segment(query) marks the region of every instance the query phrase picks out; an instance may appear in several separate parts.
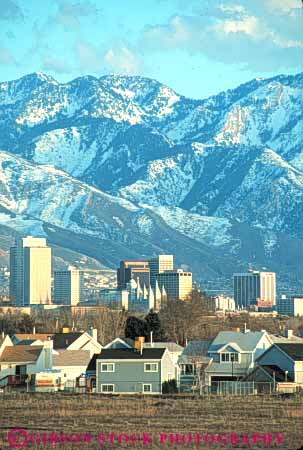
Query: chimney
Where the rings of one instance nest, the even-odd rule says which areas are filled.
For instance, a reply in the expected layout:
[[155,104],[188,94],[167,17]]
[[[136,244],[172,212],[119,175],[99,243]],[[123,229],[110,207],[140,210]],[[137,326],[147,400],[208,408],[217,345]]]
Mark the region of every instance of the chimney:
[[246,323],[244,325],[244,334],[251,332],[250,331],[250,329],[248,329]]
[[91,325],[87,331],[87,332],[96,342],[98,339],[98,332],[97,328],[93,328]]
[[140,352],[142,356],[143,350],[143,349],[145,338],[140,336],[135,339],[134,347],[136,351],[140,351]]
[[49,339],[43,342],[43,349],[45,357],[44,364],[44,368],[48,370],[52,369],[53,367],[53,341],[50,339]]
[[291,339],[293,336],[293,330],[291,329],[287,329],[286,331],[286,335],[287,339]]
[[36,327],[34,325],[33,330],[33,335],[37,334],[36,333]]

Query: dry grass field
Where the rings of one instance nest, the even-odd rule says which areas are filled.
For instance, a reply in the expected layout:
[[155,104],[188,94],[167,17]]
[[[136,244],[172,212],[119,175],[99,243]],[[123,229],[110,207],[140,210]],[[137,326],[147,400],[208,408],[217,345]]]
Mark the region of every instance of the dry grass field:
[[[0,394],[0,449],[14,448],[7,441],[8,429],[21,428],[26,431],[21,432],[18,440],[14,441],[11,434],[12,444],[17,448],[54,449],[102,450],[131,448],[160,449],[202,449],[235,448],[258,449],[262,448],[299,449],[303,444],[303,396],[288,398],[263,396],[253,397],[193,397],[189,396],[179,397],[138,397],[65,394],[8,394]],[[209,441],[212,434],[220,435],[234,433],[241,436],[242,443],[206,443],[204,439],[207,432]],[[73,443],[50,443],[49,433],[63,434],[62,439],[72,439]],[[273,435],[273,444],[265,445],[262,441],[262,433]],[[255,432],[260,434],[259,443],[252,443],[252,437]],[[277,444],[276,433],[283,434],[283,443]],[[136,434],[136,438],[129,436],[129,442],[125,444],[126,436]],[[144,444],[142,438],[144,433],[151,433],[146,435]],[[163,432],[162,443],[158,436]],[[250,442],[245,438],[245,434],[249,435]],[[179,443],[175,442],[178,433]],[[193,441],[188,443],[191,434]],[[170,434],[174,436],[170,443]],[[100,432],[100,442],[97,440]],[[58,438],[53,436],[53,442]],[[109,433],[115,435],[110,438]]]

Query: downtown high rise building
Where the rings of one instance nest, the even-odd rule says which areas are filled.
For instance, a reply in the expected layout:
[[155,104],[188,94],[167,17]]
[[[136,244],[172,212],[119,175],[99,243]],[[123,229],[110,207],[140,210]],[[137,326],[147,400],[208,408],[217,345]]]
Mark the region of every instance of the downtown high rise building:
[[38,304],[47,304],[51,303],[51,248],[47,246],[45,238],[37,238],[30,236],[16,239],[15,246],[10,249],[10,297],[13,303],[18,306],[26,306]]
[[64,305],[75,306],[83,301],[83,276],[80,270],[69,265],[68,270],[54,272],[54,290],[53,303],[55,304]]
[[120,266],[117,270],[117,284],[119,289],[126,289],[127,284],[132,280],[139,281],[140,285],[145,286],[147,289],[150,285],[150,269],[148,261],[140,260],[124,260],[120,262]]
[[235,273],[233,277],[234,293],[234,298],[236,307],[243,308],[247,308],[251,305],[256,305],[261,304],[270,306],[274,306],[276,303],[276,274],[272,272],[267,272],[251,271],[246,273]]
[[157,281],[160,287],[164,287],[168,299],[177,300],[188,300],[192,292],[192,272],[184,272],[181,268],[176,270],[160,272],[157,276]]
[[174,259],[173,255],[158,255],[150,260],[149,262],[150,272],[150,279],[151,285],[154,289],[155,288],[156,282],[158,275],[163,273],[166,271],[173,271],[174,269]]

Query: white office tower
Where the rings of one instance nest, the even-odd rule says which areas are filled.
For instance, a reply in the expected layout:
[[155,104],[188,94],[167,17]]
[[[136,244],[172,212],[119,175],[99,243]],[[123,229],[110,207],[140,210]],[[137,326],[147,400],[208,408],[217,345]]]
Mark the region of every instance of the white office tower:
[[156,285],[156,282],[158,274],[163,273],[166,271],[173,271],[174,267],[174,259],[173,255],[158,255],[157,257],[153,258],[149,261],[150,273],[150,280],[152,288],[154,289]]
[[10,249],[10,297],[17,306],[25,306],[41,304],[51,304],[51,248],[47,246],[45,238],[37,238],[30,236],[26,237],[17,239],[15,246]]
[[69,266],[68,270],[62,271],[54,271],[54,303],[64,305],[75,306],[83,301],[83,280],[82,273],[76,267]]

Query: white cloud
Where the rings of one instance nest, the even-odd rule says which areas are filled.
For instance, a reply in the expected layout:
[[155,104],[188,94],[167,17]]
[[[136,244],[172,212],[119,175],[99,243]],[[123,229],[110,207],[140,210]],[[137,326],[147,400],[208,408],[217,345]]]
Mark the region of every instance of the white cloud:
[[94,3],[90,1],[84,1],[72,2],[69,0],[56,0],[58,7],[57,13],[53,16],[50,17],[48,22],[51,26],[51,24],[58,24],[64,27],[66,30],[75,31],[75,32],[80,31],[80,20],[84,17],[95,18],[99,15],[99,11]]
[[126,46],[122,45],[123,46],[109,48],[105,53],[104,57],[104,61],[107,69],[111,72],[130,74],[135,74],[139,73],[142,62],[139,57]]
[[142,46],[146,49],[159,51],[177,49],[202,54],[210,58],[224,63],[239,64],[254,70],[265,71],[271,71],[286,68],[302,69],[303,57],[303,41],[302,34],[303,16],[302,11],[297,8],[299,0],[253,0],[243,0],[237,3],[227,1],[213,0],[207,14],[197,12],[192,15],[176,15],[170,18],[167,23],[147,26],[142,33]]

